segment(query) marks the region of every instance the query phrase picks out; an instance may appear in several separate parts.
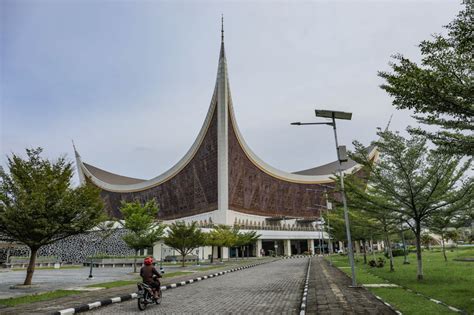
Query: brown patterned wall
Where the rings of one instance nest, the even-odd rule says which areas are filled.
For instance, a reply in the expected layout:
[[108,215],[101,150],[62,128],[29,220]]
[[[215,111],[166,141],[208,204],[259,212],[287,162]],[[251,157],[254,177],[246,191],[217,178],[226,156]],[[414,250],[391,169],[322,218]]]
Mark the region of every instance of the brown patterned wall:
[[217,207],[217,110],[214,110],[210,125],[201,145],[196,154],[188,164],[175,176],[169,180],[159,185],[139,192],[123,193],[110,192],[105,190],[101,190],[101,195],[104,201],[107,213],[115,217],[121,217],[119,210],[121,200],[130,201],[138,199],[143,202],[155,198],[160,206],[160,210],[158,214],[158,219],[173,219],[193,215],[218,209]]
[[[267,216],[305,217],[306,218],[318,216],[320,210],[316,210],[314,205],[325,205],[324,191],[325,186],[316,184],[304,184],[294,183],[282,180],[269,175],[257,167],[247,156],[239,143],[233,127],[231,118],[229,118],[229,208],[244,213]],[[323,185],[333,187],[333,183]]]

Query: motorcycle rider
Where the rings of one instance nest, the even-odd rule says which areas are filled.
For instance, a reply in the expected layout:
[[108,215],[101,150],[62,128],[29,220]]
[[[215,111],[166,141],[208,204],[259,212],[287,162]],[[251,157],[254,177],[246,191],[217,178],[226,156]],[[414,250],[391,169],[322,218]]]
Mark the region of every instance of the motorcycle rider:
[[153,258],[151,256],[144,258],[144,265],[140,270],[140,275],[142,278],[143,282],[151,287],[154,295],[154,298],[157,299],[159,298],[160,284],[161,286],[159,279],[157,279],[162,277],[161,275],[156,269],[153,265]]

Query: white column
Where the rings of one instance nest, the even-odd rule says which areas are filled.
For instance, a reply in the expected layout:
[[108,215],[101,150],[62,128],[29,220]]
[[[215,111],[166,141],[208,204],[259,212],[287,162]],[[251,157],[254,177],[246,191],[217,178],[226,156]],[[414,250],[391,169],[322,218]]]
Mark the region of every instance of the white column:
[[228,98],[227,73],[225,56],[223,55],[224,51],[221,51],[218,70],[217,89],[217,154],[218,162],[217,160],[218,182],[218,204],[219,214],[218,223],[223,224],[228,224],[231,222],[227,222],[227,212],[229,208],[228,201],[228,151]]
[[289,256],[291,256],[291,240],[284,240],[284,255]]
[[159,260],[160,260],[165,257],[162,257],[161,248],[161,247],[163,243],[162,242],[158,242],[154,244],[153,249],[153,255],[154,259]]
[[360,249],[360,242],[358,241],[354,241],[355,252],[358,254],[360,254],[361,250]]
[[343,242],[339,241],[339,247],[341,251],[345,253],[345,247]]
[[311,253],[309,254],[314,254],[314,241],[313,239],[309,239],[307,240],[308,246],[308,251]]
[[261,239],[258,239],[256,243],[256,257],[261,257],[262,241]]
[[228,260],[229,256],[229,248],[227,247],[221,247],[221,256],[223,260]]

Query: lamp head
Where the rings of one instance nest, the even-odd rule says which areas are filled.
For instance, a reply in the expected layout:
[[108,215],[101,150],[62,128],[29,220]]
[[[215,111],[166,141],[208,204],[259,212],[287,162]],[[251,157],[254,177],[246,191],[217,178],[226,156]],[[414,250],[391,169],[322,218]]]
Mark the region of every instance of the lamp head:
[[316,109],[315,111],[315,115],[318,117],[331,118],[346,120],[351,120],[352,116],[352,113],[339,111],[324,110],[320,109]]

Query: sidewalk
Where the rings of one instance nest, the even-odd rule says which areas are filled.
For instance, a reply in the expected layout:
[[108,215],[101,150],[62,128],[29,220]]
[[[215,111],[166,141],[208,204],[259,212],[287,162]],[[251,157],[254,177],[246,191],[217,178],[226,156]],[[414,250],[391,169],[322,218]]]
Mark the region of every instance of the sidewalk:
[[396,314],[394,311],[377,299],[367,290],[363,288],[350,288],[351,283],[351,279],[338,269],[329,265],[330,264],[321,257],[313,257],[311,267],[306,314],[312,314]]
[[[128,285],[126,286],[118,287],[96,291],[85,292],[56,299],[47,301],[43,301],[19,305],[14,307],[0,308],[0,312],[2,315],[31,314],[51,314],[58,310],[70,308],[79,305],[89,303],[96,301],[129,294],[137,291],[136,285]],[[243,266],[242,261],[234,262],[236,263],[231,262],[224,265],[220,268],[196,272],[191,275],[185,275],[169,278],[161,279],[162,286],[163,285],[184,281],[190,278],[204,276],[222,270],[230,269],[236,267]],[[250,264],[256,260],[251,260],[247,262]],[[263,258],[260,262],[264,262]]]

